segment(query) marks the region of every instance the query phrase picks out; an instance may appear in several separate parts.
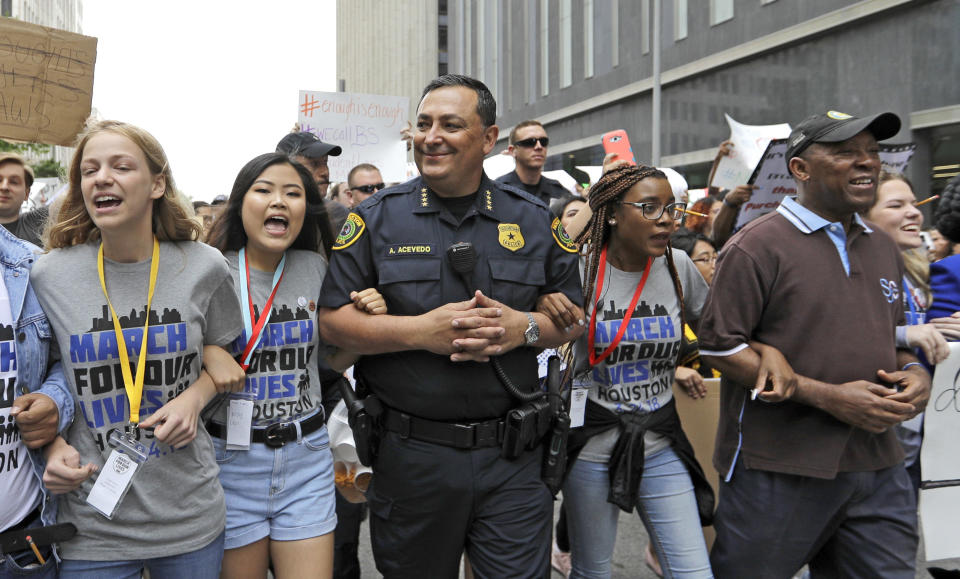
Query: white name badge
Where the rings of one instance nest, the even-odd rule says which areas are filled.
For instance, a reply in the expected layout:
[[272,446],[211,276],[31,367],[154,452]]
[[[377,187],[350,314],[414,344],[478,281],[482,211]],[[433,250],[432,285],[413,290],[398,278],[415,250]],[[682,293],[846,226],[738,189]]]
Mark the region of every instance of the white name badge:
[[135,459],[115,449],[111,452],[86,500],[86,501],[108,519],[112,518],[118,506],[128,491],[135,473],[140,465]]
[[228,414],[226,449],[231,450],[249,450],[251,442],[252,430],[252,417],[254,405],[252,400],[235,398],[230,400]]
[[574,388],[571,390],[570,409],[570,428],[582,427],[584,423],[586,404],[589,390],[586,388]]

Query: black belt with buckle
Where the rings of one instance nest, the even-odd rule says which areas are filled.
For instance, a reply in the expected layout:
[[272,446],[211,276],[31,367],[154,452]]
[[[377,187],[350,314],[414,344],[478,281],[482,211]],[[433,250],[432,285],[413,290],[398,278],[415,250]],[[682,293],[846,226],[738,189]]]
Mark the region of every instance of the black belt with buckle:
[[502,419],[494,419],[480,422],[458,423],[441,422],[415,417],[399,411],[385,408],[381,420],[382,426],[388,431],[396,433],[403,437],[461,449],[468,449],[501,446],[503,439],[505,421]]
[[[296,422],[277,423],[262,429],[253,429],[251,439],[252,443],[262,443],[271,448],[280,448],[289,442],[293,442],[298,439]],[[302,437],[314,432],[324,425],[324,412],[321,410],[313,415],[299,422],[300,437]],[[227,435],[225,425],[211,421],[206,424],[208,433],[214,437],[226,439]]]

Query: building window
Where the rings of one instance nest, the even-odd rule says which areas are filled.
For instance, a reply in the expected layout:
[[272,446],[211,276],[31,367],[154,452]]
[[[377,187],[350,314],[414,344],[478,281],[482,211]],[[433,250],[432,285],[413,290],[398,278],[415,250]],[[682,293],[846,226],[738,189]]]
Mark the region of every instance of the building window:
[[542,97],[549,94],[549,82],[550,78],[549,73],[549,0],[540,0],[539,20],[540,28],[540,63],[541,73],[540,77],[541,83],[540,89]]
[[674,41],[686,38],[688,33],[688,9],[687,0],[674,0]]
[[584,11],[583,18],[584,26],[583,30],[584,44],[584,78],[591,78],[594,74],[594,4],[593,0],[584,0]]
[[464,9],[463,43],[464,47],[464,63],[463,74],[472,75],[473,71],[473,63],[472,59],[473,47],[472,35],[473,29],[472,13],[473,9],[473,4],[472,0],[465,0]]
[[572,85],[572,53],[573,35],[572,0],[560,0],[560,43],[561,47],[560,56],[560,87],[563,88]]
[[710,0],[710,21],[711,25],[716,25],[726,21],[731,20],[734,16],[734,0]]

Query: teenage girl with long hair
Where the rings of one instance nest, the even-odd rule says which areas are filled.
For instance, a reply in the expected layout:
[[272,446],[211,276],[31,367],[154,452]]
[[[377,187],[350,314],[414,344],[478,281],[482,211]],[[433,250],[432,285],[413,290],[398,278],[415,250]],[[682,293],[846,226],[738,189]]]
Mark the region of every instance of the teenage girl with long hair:
[[[70,169],[68,193],[48,232],[48,253],[41,256],[33,271],[32,284],[49,319],[78,410],[70,428],[47,449],[48,465],[43,481],[54,491],[67,493],[60,497],[58,523],[75,523],[79,534],[62,545],[61,576],[86,578],[139,577],[145,567],[154,579],[182,577],[216,578],[220,570],[225,510],[211,438],[199,423],[200,411],[217,394],[211,373],[231,388],[242,385],[242,374],[223,349],[240,333],[240,310],[227,264],[218,251],[196,241],[201,228],[177,191],[164,150],[152,135],[134,125],[104,120],[89,127],[81,134]],[[89,477],[99,469],[96,485]]]

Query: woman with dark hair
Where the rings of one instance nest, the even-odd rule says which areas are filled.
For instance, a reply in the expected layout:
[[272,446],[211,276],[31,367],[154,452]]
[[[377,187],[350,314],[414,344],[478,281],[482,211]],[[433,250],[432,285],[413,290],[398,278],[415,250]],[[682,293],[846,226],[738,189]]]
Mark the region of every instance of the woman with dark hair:
[[[223,252],[240,295],[244,331],[230,347],[246,372],[244,392],[218,404],[208,428],[213,436],[227,507],[226,535],[222,577],[265,577],[270,560],[277,577],[330,577],[333,563],[333,531],[336,525],[333,462],[325,425],[318,360],[324,349],[315,320],[315,311],[332,241],[324,207],[317,187],[308,170],[282,153],[267,153],[248,162],[238,174],[224,212],[212,229],[209,244]],[[383,306],[378,293],[363,292],[356,302],[371,304],[371,309]],[[332,365],[341,371],[355,359],[342,356]],[[234,426],[242,416],[242,426]]]
[[[960,255],[951,255],[930,265],[930,288],[933,294],[933,301],[927,312],[927,317],[944,335],[950,341],[960,341]],[[960,243],[960,174],[951,180],[940,195],[940,200],[934,218],[937,230],[952,243]]]
[[[571,434],[571,449],[580,449],[564,488],[572,551],[573,577],[608,577],[616,532],[618,507],[630,512],[636,508],[645,523],[667,577],[683,568],[692,576],[711,577],[709,562],[699,523],[711,519],[713,494],[681,429],[671,393],[683,318],[698,316],[708,288],[687,256],[670,248],[669,239],[686,204],[676,203],[665,174],[651,167],[623,165],[608,171],[592,189],[588,200],[593,213],[587,228],[577,237],[580,242],[590,240],[585,279],[585,309],[590,319],[588,333],[574,344],[574,388],[587,388],[584,426]],[[639,330],[624,333],[627,327]]]
[[[78,412],[71,426],[46,450],[48,461],[43,483],[60,494],[58,522],[76,524],[78,535],[62,544],[62,576],[90,578],[139,577],[145,568],[154,577],[193,577],[211,579],[218,577],[223,550],[225,507],[210,436],[199,423],[200,412],[216,393],[213,375],[229,388],[242,386],[243,374],[224,349],[241,331],[240,310],[227,265],[218,251],[196,241],[201,227],[176,189],[165,153],[154,137],[140,127],[114,121],[102,121],[89,126],[80,136],[70,168],[70,187],[48,233],[49,252],[41,256],[33,270],[32,284],[51,324]],[[95,484],[87,478],[98,467],[100,472]]]
[[684,251],[690,258],[708,285],[710,285],[715,271],[717,258],[717,251],[712,241],[704,235],[685,228],[680,228],[671,237],[671,243],[674,248]]

